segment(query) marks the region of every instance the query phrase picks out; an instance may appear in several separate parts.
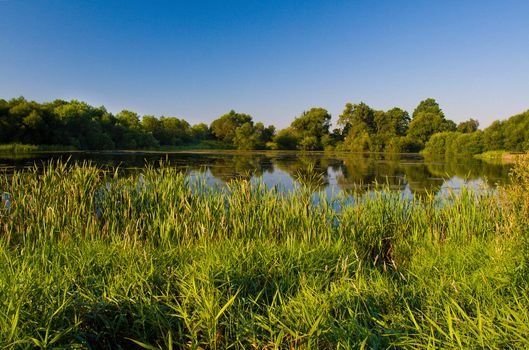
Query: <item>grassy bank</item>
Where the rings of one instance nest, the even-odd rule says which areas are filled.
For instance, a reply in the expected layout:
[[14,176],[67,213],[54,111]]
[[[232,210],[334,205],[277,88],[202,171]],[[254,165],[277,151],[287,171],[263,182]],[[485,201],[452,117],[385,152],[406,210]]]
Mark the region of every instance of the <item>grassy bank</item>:
[[475,158],[490,162],[509,163],[513,163],[522,159],[527,158],[529,153],[514,153],[506,151],[501,150],[499,151],[490,151],[475,155],[474,156]]
[[64,347],[100,348],[285,349],[410,348],[529,348],[529,265],[528,216],[529,162],[515,166],[512,186],[493,193],[476,194],[464,190],[460,196],[403,201],[398,194],[382,190],[366,197],[357,197],[353,207],[346,198],[320,199],[316,205],[310,190],[301,187],[288,195],[243,181],[235,182],[222,192],[200,184],[189,184],[184,176],[169,168],[145,169],[142,175],[119,176],[88,165],[70,167],[55,163],[42,172],[20,172],[0,179],[0,193],[6,192],[0,204],[0,348]]
[[34,152],[55,151],[74,151],[77,149],[71,146],[53,145],[40,145],[20,144],[15,143],[11,144],[0,144],[0,152],[11,153],[27,153]]
[[[79,150],[72,146],[54,145],[42,145],[20,144],[14,143],[12,144],[0,144],[0,153],[23,153],[55,151],[72,151]],[[134,151],[156,151],[165,152],[187,150],[219,150],[226,149],[226,146],[220,142],[207,140],[202,142],[193,144],[177,146],[162,146],[144,149],[138,149]]]

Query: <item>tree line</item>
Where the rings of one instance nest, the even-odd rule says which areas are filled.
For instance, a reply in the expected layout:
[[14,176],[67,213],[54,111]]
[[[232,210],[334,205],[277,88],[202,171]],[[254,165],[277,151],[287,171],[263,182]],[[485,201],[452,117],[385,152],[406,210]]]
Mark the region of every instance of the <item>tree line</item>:
[[423,152],[427,154],[443,154],[447,156],[462,156],[479,154],[491,151],[526,152],[529,150],[529,110],[502,121],[495,121],[488,127],[483,130],[473,128],[468,132],[460,130],[441,132],[432,135],[426,144]]
[[473,118],[458,124],[446,118],[438,103],[432,98],[421,101],[410,116],[408,112],[396,107],[386,111],[374,109],[364,103],[355,104],[347,103],[338,118],[337,127],[331,130],[331,114],[324,108],[313,108],[304,112],[293,120],[289,127],[278,131],[273,125],[267,126],[260,122],[254,122],[251,115],[231,111],[221,116],[209,125],[202,123],[191,125],[184,119],[173,117],[145,115],[141,117],[135,112],[124,110],[114,115],[102,107],[93,107],[84,102],[56,100],[48,103],[40,103],[20,97],[9,100],[0,99],[0,144],[17,143],[39,145],[58,145],[90,150],[105,149],[149,149],[166,146],[174,147],[200,145],[216,148],[248,150],[270,149],[279,150],[335,150],[361,152],[420,152],[442,154],[475,154],[490,150],[524,151],[529,149],[529,111],[513,117],[505,121],[497,121],[484,130],[479,130],[479,122]]

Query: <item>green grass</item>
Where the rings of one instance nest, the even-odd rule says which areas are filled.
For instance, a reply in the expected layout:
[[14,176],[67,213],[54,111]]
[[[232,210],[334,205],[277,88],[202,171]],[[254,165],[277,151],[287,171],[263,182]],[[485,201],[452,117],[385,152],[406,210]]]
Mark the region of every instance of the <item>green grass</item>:
[[517,152],[512,152],[501,150],[497,151],[488,151],[481,154],[474,155],[475,158],[482,160],[488,163],[495,164],[510,164],[518,162],[526,158],[529,153]]
[[16,152],[14,153],[23,152],[34,152],[39,150],[39,146],[34,145],[18,144],[14,143],[16,144],[4,144],[0,145],[0,152]]
[[[0,153],[27,153],[42,152],[65,151],[73,151],[77,150],[74,146],[54,145],[37,145],[13,143],[11,144],[0,144]],[[203,150],[220,149],[218,150],[226,149],[225,145],[218,141],[206,140],[199,143],[186,145],[174,146],[161,146],[147,150],[156,151],[164,151],[164,152],[188,150]],[[142,151],[141,149],[135,151]]]
[[204,183],[190,184],[183,175],[168,167],[144,169],[141,175],[121,175],[89,165],[50,164],[45,170],[20,172],[0,178],[0,193],[8,193],[0,203],[0,348],[115,348],[253,349],[462,348],[529,348],[529,269],[528,210],[529,164],[521,162],[513,174],[513,185],[493,193],[474,193],[465,190],[459,195],[403,201],[398,194],[381,189],[371,195],[354,197],[355,206],[345,198],[320,198],[317,205],[308,187],[286,194],[244,181],[234,182],[225,190],[207,188]]
[[71,151],[76,150],[73,146],[51,145],[37,145],[23,144],[13,143],[11,144],[0,144],[0,152],[19,153],[37,152],[48,151]]

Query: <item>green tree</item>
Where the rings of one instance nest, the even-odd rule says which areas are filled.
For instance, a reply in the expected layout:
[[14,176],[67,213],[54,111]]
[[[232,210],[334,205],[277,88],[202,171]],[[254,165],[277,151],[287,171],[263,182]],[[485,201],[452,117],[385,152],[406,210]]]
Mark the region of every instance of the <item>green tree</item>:
[[486,151],[501,150],[505,150],[504,141],[504,122],[500,121],[494,121],[490,126],[485,129],[483,137],[484,147]]
[[222,141],[229,146],[233,146],[233,143],[235,136],[236,129],[246,123],[253,123],[252,118],[250,115],[234,112],[236,111],[232,110],[228,113],[223,115],[211,123],[211,129],[212,133],[217,139]]
[[529,148],[529,110],[523,113],[515,115],[511,117],[505,121],[503,126],[504,132],[504,145],[505,149],[509,151],[520,152],[526,152]]
[[467,121],[465,121],[458,124],[456,132],[457,131],[463,133],[471,133],[477,131],[479,127],[479,121],[471,118]]
[[360,135],[365,132],[369,134],[374,133],[376,129],[376,125],[374,116],[375,112],[365,103],[361,102],[360,104],[355,104],[347,103],[343,111],[338,120],[338,125],[342,127],[342,133],[344,137]]
[[54,109],[54,113],[56,114],[62,125],[64,132],[61,136],[66,138],[61,144],[72,145],[81,149],[100,149],[104,147],[98,143],[101,139],[100,134],[104,132],[101,127],[101,118],[107,112],[103,107],[97,108],[91,106],[85,103],[74,100],[68,103],[59,105]]
[[308,151],[318,150],[322,148],[321,142],[320,142],[316,136],[305,136],[299,140],[298,147],[298,149]]
[[236,129],[234,140],[234,144],[237,149],[242,150],[250,150],[257,149],[259,144],[259,137],[252,123],[248,122],[241,126]]
[[456,127],[454,122],[446,119],[444,114],[435,100],[430,98],[423,101],[421,101],[417,108],[414,110],[412,119],[409,124],[408,135],[417,140],[424,145],[433,134],[446,131],[455,131]]
[[452,139],[451,148],[447,150],[447,154],[454,156],[468,156],[482,153],[484,151],[483,138],[483,133],[480,131],[469,133],[456,133],[458,134],[457,138]]
[[370,136],[376,132],[375,111],[366,104],[362,102],[362,103],[354,105],[348,102],[338,120],[338,125],[342,127],[343,142],[342,147],[344,149],[359,152],[369,150],[370,144]]
[[482,153],[484,149],[483,142],[483,134],[480,130],[475,132],[468,133],[454,132],[443,132],[432,135],[426,144],[423,153],[428,154],[446,155],[451,157],[468,156]]
[[141,126],[139,117],[137,113],[126,110],[121,110],[123,111],[119,112],[116,116],[118,124],[119,125],[127,129],[137,130],[141,130]]
[[450,140],[458,135],[454,132],[441,132],[433,134],[427,142],[424,148],[423,153],[427,154],[438,155],[447,154],[447,146]]
[[328,135],[331,124],[331,116],[327,110],[322,108],[311,108],[308,112],[304,112],[292,122],[291,126],[294,131],[297,132],[300,137],[315,137],[317,146],[315,147],[321,148],[321,139],[324,135]]
[[150,133],[155,136],[159,135],[162,129],[162,127],[161,123],[159,119],[151,115],[147,115],[142,117],[141,126],[143,130]]
[[248,122],[244,124],[236,129],[236,134],[234,140],[234,145],[237,149],[244,150],[248,150],[265,149],[267,144],[271,139],[270,132],[272,131],[270,127],[269,128],[265,128],[263,123],[259,122],[254,125]]
[[23,143],[35,143],[40,144],[46,142],[41,138],[47,133],[47,126],[45,122],[40,113],[36,110],[32,110],[28,115],[24,117],[22,121],[22,126],[25,133]]
[[377,123],[377,133],[383,133],[392,135],[405,136],[408,130],[410,119],[409,113],[406,111],[396,107],[395,107],[384,113],[385,117],[383,123]]
[[210,131],[208,126],[204,123],[198,123],[200,124],[193,125],[191,129],[192,129],[193,139],[194,137],[195,142],[199,142],[207,139],[210,135]]
[[161,129],[158,138],[160,144],[167,145],[181,145],[189,143],[193,140],[193,136],[191,128],[188,122],[182,119],[174,117],[161,117],[160,120],[161,125]]
[[292,150],[297,149],[298,145],[298,141],[299,139],[297,135],[293,129],[289,127],[285,129],[280,130],[273,138],[273,142],[269,146],[269,148],[281,150]]

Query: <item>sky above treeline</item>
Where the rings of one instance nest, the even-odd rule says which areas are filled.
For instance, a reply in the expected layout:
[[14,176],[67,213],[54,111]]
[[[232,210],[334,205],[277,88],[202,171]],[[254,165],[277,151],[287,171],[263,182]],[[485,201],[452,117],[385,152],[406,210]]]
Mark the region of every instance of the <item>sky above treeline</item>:
[[395,106],[412,111],[421,99],[435,97],[449,118],[457,122],[471,118],[478,119],[483,127],[498,119],[502,119],[529,109],[529,0],[481,1],[368,0],[360,1],[256,1],[252,0],[230,1],[0,0],[0,97],[5,99],[21,96],[41,102],[57,99],[78,99],[96,106],[104,105],[112,112],[128,109],[139,113],[181,117],[192,123],[209,122],[232,109],[252,115],[255,120],[285,128],[298,115],[312,107],[323,107],[331,112],[335,122],[346,102],[357,103],[362,101],[374,108],[386,110]]

